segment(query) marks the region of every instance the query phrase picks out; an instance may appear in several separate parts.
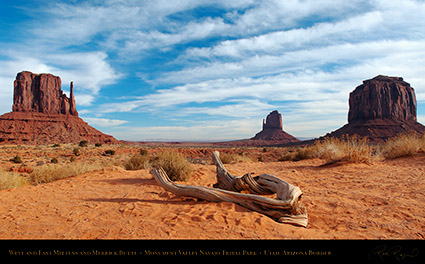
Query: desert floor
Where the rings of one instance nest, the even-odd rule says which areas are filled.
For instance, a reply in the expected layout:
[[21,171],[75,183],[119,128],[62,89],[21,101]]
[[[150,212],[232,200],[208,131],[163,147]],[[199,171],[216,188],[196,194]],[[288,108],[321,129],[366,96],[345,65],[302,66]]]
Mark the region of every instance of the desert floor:
[[[176,196],[162,189],[155,181],[147,170],[127,171],[117,165],[54,182],[11,189],[0,190],[0,239],[7,239],[425,239],[425,154],[421,153],[412,157],[378,161],[372,165],[360,164],[339,164],[320,167],[323,161],[316,159],[293,162],[255,162],[251,161],[224,165],[232,175],[242,175],[248,172],[257,174],[268,173],[279,177],[301,188],[303,192],[302,202],[308,210],[309,224],[307,228],[278,223],[266,216],[231,203],[215,203]],[[193,164],[195,170],[191,180],[185,184],[211,186],[216,182],[214,165]]]

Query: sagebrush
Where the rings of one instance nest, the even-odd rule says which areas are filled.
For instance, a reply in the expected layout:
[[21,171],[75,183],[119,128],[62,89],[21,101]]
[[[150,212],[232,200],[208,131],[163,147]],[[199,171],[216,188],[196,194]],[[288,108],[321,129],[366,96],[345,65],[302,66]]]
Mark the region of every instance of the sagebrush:
[[226,153],[222,152],[224,153],[220,153],[220,160],[221,160],[223,164],[232,164],[242,162],[248,162],[253,161],[255,160],[251,157],[245,156],[241,154],[230,153]]
[[132,156],[127,160],[125,161],[123,165],[126,170],[137,170],[144,169],[149,167],[149,161],[150,157],[146,155],[136,154]]
[[91,164],[78,162],[74,162],[69,164],[64,165],[54,164],[48,164],[40,167],[36,167],[30,175],[30,179],[31,183],[35,184],[46,183],[61,179],[75,176],[84,173],[91,171],[97,170],[101,168],[101,165],[97,164]]
[[28,178],[24,177],[19,174],[15,172],[7,172],[1,169],[0,170],[0,189],[18,188],[19,187],[24,186],[29,184],[29,182]]
[[416,133],[404,133],[390,139],[383,145],[382,150],[382,155],[387,159],[392,159],[400,157],[410,156],[421,151],[425,151],[425,135],[421,135]]
[[174,181],[185,181],[189,179],[193,171],[192,166],[188,160],[180,153],[170,150],[166,150],[149,157],[145,152],[144,155],[136,154],[129,158],[124,164],[125,169],[130,170],[135,170],[157,168],[162,167],[165,171],[170,179]]
[[185,181],[189,180],[192,174],[193,170],[192,166],[188,160],[180,153],[168,150],[158,154],[158,155],[150,159],[150,164],[153,168],[157,168],[162,167],[172,181]]
[[316,140],[313,145],[305,147],[301,147],[296,150],[291,151],[283,155],[279,160],[282,161],[289,160],[296,161],[305,159],[318,158],[325,160],[325,164],[336,163],[334,162],[345,161],[353,163],[364,163],[371,164],[374,158],[374,151],[373,147],[369,142],[367,138],[361,138],[356,135],[352,136],[346,135],[340,138],[325,138],[320,140]]

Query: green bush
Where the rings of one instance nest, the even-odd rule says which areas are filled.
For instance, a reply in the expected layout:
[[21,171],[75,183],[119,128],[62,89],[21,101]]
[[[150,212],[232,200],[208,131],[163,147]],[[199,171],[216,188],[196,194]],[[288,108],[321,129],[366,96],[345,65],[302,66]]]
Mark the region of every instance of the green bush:
[[18,155],[16,155],[13,159],[9,160],[15,163],[22,163],[23,162],[21,157]]
[[115,150],[112,150],[108,149],[110,150],[105,150],[104,155],[111,155],[109,156],[115,155]]
[[80,155],[79,150],[79,148],[75,148],[73,149],[73,153],[75,156],[79,156]]
[[82,140],[81,142],[80,140],[79,146],[82,147],[87,147],[88,145],[88,141],[86,140]]

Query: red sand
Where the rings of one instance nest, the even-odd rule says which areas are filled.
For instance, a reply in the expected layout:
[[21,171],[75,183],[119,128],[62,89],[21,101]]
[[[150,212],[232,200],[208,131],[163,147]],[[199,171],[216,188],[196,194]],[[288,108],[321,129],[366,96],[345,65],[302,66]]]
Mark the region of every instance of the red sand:
[[[303,192],[303,203],[307,208],[309,216],[309,224],[307,228],[278,223],[268,217],[231,203],[215,203],[176,196],[162,189],[152,178],[147,170],[129,171],[116,167],[105,169],[50,183],[5,190],[0,190],[0,239],[7,239],[273,239],[425,239],[425,212],[423,208],[425,201],[425,155],[421,154],[414,157],[378,162],[373,165],[354,164],[326,167],[318,167],[323,162],[317,159],[294,162],[252,162],[225,165],[233,175],[241,175],[248,172],[272,174],[300,187]],[[215,181],[215,165],[194,165],[196,169],[192,179],[188,184],[211,186]]]

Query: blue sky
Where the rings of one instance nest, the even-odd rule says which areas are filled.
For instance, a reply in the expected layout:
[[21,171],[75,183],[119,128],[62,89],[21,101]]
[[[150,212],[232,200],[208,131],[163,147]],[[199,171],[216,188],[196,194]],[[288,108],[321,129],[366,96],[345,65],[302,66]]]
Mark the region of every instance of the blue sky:
[[347,122],[349,93],[364,80],[379,75],[401,76],[415,88],[418,105],[418,120],[425,124],[425,1],[392,0],[372,1],[322,1],[296,0],[267,1],[233,0],[210,1],[206,0],[158,1],[0,1],[0,113],[10,112],[13,99],[13,81],[17,73],[23,70],[39,73],[48,72],[62,77],[63,91],[69,92],[69,81],[74,81],[77,105],[80,116],[91,125],[122,140],[226,140],[248,138],[261,130],[262,118],[275,109],[282,113],[284,130],[299,138],[319,137],[342,126]]

